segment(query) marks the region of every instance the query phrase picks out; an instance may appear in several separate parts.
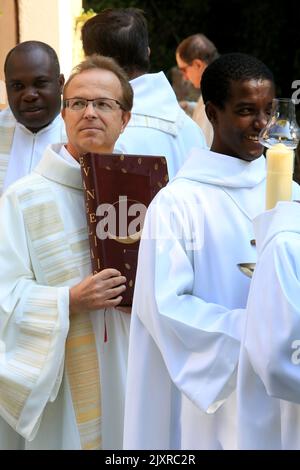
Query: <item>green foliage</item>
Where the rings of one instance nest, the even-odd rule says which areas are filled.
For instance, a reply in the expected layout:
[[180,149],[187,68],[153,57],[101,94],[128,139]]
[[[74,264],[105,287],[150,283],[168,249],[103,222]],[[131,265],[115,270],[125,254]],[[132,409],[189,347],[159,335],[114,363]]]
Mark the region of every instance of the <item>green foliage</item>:
[[88,9],[90,10],[82,10],[81,15],[76,18],[76,27],[80,27],[81,30],[81,28],[85,22],[96,14],[93,9]]

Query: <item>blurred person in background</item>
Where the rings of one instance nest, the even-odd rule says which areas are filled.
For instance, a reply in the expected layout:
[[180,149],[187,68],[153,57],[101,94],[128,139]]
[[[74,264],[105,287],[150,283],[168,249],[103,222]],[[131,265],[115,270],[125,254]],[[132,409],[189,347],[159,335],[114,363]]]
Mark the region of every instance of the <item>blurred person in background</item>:
[[[178,68],[182,73],[185,79],[191,82],[195,88],[201,90],[201,81],[203,73],[207,66],[215,60],[219,55],[215,45],[203,34],[198,33],[190,36],[183,40],[178,46],[176,50],[176,59]],[[213,129],[211,124],[207,117],[205,110],[205,107],[201,93],[198,101],[194,106],[190,103],[186,101],[181,102],[181,105],[186,112],[192,116],[193,120],[195,120],[202,130],[205,136],[207,144],[210,148],[213,140]]]

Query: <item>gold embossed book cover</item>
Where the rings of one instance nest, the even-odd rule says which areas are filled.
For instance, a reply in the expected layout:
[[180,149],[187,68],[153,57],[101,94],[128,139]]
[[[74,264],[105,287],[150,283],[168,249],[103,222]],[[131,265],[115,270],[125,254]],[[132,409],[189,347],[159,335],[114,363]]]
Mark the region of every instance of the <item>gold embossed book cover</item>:
[[127,278],[126,288],[121,305],[131,305],[133,296],[139,244],[147,208],[151,201],[161,188],[167,184],[168,178],[166,158],[158,156],[151,156],[116,154],[101,154],[89,153],[82,156],[80,160],[85,197],[92,267],[94,274],[105,268],[116,268]]

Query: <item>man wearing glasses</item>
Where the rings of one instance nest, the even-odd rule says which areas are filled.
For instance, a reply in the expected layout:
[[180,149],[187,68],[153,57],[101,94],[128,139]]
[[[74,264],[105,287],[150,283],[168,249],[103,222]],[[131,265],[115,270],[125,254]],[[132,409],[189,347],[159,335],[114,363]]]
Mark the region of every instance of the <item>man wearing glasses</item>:
[[[123,414],[129,323],[129,316],[115,309],[121,301],[127,279],[114,269],[105,269],[92,277],[79,158],[85,152],[113,152],[115,142],[129,121],[133,98],[132,89],[123,71],[112,59],[101,57],[90,57],[76,68],[65,85],[62,116],[65,122],[68,139],[67,145],[55,144],[48,147],[34,172],[11,186],[1,200],[0,209],[1,230],[0,239],[0,342],[2,346],[0,369],[0,447],[6,449],[117,449],[122,447]],[[104,310],[109,341],[104,342]]]

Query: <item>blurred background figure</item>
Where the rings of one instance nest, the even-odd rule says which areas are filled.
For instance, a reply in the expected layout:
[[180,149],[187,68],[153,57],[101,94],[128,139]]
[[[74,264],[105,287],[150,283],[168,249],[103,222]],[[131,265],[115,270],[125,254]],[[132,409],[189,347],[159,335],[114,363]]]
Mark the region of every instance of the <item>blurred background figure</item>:
[[[189,109],[186,110],[186,113],[190,116],[192,116],[194,108],[199,97],[199,89],[196,89],[191,82],[185,79],[182,73],[175,64],[169,71],[171,84],[174,91],[176,95],[178,101],[179,101],[183,109],[186,105]],[[187,103],[181,103],[181,102],[185,101]]]
[[[219,54],[214,44],[203,34],[194,34],[183,40],[178,46],[176,50],[176,59],[178,67],[185,79],[192,83],[196,89],[201,89],[201,81],[203,73],[207,66],[215,60],[219,55]],[[205,136],[208,145],[210,148],[213,138],[213,130],[205,112],[205,106],[201,94],[196,104],[191,103],[184,101],[180,103],[183,109],[192,116],[193,120],[200,126]]]

